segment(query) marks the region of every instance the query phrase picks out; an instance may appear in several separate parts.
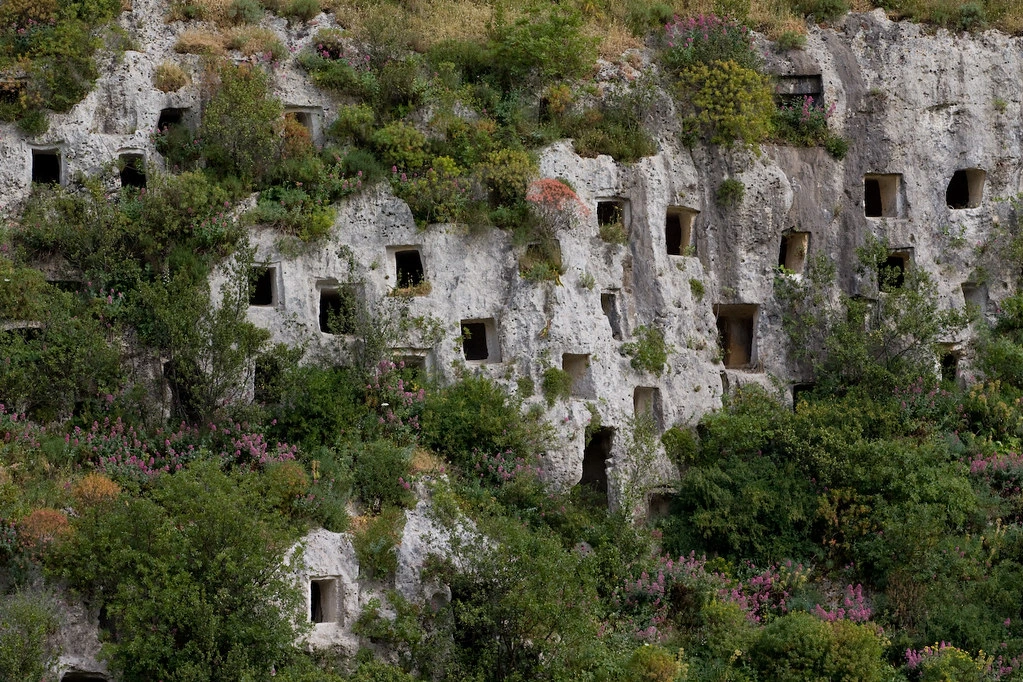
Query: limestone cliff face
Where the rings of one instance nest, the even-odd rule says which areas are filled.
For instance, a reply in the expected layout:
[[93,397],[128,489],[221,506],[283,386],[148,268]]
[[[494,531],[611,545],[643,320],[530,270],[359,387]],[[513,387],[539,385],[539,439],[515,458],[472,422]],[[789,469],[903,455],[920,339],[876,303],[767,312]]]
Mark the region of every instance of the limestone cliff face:
[[[993,255],[979,256],[976,247],[1014,215],[1003,199],[1021,192],[1023,42],[995,32],[957,35],[887,20],[881,11],[848,16],[830,28],[811,27],[805,51],[777,54],[763,41],[768,67],[788,92],[820,92],[834,111],[830,126],[851,142],[844,161],[835,161],[824,150],[765,145],[760,154],[700,146],[691,150],[679,145],[670,111],[651,123],[662,151],[628,167],[607,157],[579,158],[566,140],[541,152],[541,175],[569,179],[591,214],[558,238],[566,272],[559,285],[531,283],[519,275],[518,261],[525,249],[497,229],[477,233],[444,224],[418,230],[407,206],[380,186],[344,202],[328,241],[298,253],[280,247],[278,235],[258,228],[250,235],[259,259],[274,268],[273,303],[250,309],[251,319],[285,343],[308,341],[331,353],[337,340],[319,330],[321,299],[349,285],[378,315],[394,315],[402,303],[389,295],[397,280],[396,252],[417,251],[431,292],[411,299],[408,312],[429,322],[394,345],[399,354],[449,379],[464,364],[511,386],[522,376],[540,384],[544,367],[564,367],[576,376],[572,399],[548,409],[540,396],[530,399],[544,407],[558,435],[545,467],[553,483],[572,486],[584,474],[584,430],[595,407],[606,429],[586,457],[589,476],[606,460],[612,504],[643,510],[645,492],[671,486],[673,469],[661,454],[638,462],[629,446],[634,412],[652,410],[662,426],[689,424],[720,405],[724,389],[751,382],[782,388],[803,380],[791,360],[773,289],[784,236],[790,269],[798,270],[801,254],[824,254],[837,263],[839,287],[850,294],[874,295],[856,273],[855,249],[870,235],[885,237],[900,258],[934,276],[943,307],[963,307],[967,299],[991,310],[1014,289],[1014,276]],[[144,49],[109,62],[96,89],[68,114],[55,116],[46,135],[29,140],[9,125],[0,138],[0,207],[11,212],[30,190],[33,152],[60,151],[62,177],[96,172],[123,153],[141,153],[153,167],[162,164],[150,138],[163,109],[190,109],[195,117],[201,102],[196,85],[168,95],[152,87],[152,72],[161,61],[172,58],[198,73],[199,61],[171,53],[182,24],[164,25],[157,0],[141,0],[121,20]],[[338,102],[311,86],[292,58],[275,70],[276,93],[286,106],[305,110],[315,137],[333,118]],[[635,370],[619,350],[643,324],[662,328],[672,349],[663,376]],[[630,238],[626,246],[608,245],[597,236],[601,201],[619,202]],[[266,21],[295,52],[305,47],[315,29],[332,21],[322,14],[317,25],[292,30],[282,20]],[[714,196],[725,178],[741,179],[746,189],[741,204],[723,209]],[[459,336],[471,324],[478,347],[468,349]],[[719,325],[733,345],[722,363]],[[342,541],[326,537],[312,540],[319,547]],[[606,66],[600,74],[620,77],[618,68]],[[356,576],[350,565],[333,573]]]

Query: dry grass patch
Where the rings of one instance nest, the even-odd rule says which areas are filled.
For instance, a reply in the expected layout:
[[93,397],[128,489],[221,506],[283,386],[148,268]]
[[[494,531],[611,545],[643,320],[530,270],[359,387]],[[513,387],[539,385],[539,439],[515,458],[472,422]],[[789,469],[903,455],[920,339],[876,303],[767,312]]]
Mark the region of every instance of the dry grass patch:
[[218,56],[225,55],[225,39],[223,35],[209,31],[190,29],[180,35],[174,47],[175,51],[179,53]]
[[211,21],[219,23],[230,23],[227,11],[233,0],[180,0],[171,3],[170,11],[167,17],[167,21],[186,21],[196,19]]
[[153,82],[155,87],[163,92],[174,92],[186,86],[190,81],[188,74],[177,64],[170,62],[164,62],[157,66],[153,76]]
[[413,451],[410,463],[410,473],[415,474],[434,473],[442,471],[446,466],[443,459],[431,451],[417,446]]
[[629,28],[619,21],[612,20],[603,26],[591,25],[586,30],[587,34],[596,36],[601,39],[598,48],[598,53],[602,58],[614,62],[619,61],[626,50],[643,47],[643,41],[635,37]]
[[226,45],[228,49],[237,50],[246,56],[270,54],[274,61],[279,61],[287,55],[287,49],[278,37],[272,30],[251,26],[232,29],[226,33]]

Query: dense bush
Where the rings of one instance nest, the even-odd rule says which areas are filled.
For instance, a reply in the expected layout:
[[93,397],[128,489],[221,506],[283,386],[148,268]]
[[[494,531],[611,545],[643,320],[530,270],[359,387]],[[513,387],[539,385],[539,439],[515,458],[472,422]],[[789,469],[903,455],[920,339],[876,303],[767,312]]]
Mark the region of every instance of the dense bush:
[[158,479],[151,493],[84,514],[75,520],[73,536],[48,560],[51,569],[89,597],[105,614],[111,628],[111,665],[125,680],[170,679],[238,680],[286,664],[294,655],[298,596],[280,555],[296,537],[253,485],[255,474],[223,474],[214,464],[198,464],[185,471]]
[[680,74],[680,92],[690,103],[692,113],[688,114],[705,132],[711,143],[727,145],[740,141],[747,146],[755,148],[770,135],[774,104],[768,78],[734,61],[715,61],[708,64],[700,62],[685,68]]
[[422,418],[422,442],[455,463],[466,469],[473,460],[473,452],[491,454],[509,450],[519,457],[528,457],[537,451],[538,443],[537,425],[530,424],[521,414],[517,403],[496,384],[483,376],[466,376],[454,385],[428,395]]
[[219,82],[212,97],[204,109],[200,135],[208,168],[223,176],[236,176],[245,181],[258,181],[268,173],[273,163],[280,155],[278,136],[283,111],[280,102],[270,96],[270,80],[267,74],[259,68],[244,66],[224,66],[218,71]]

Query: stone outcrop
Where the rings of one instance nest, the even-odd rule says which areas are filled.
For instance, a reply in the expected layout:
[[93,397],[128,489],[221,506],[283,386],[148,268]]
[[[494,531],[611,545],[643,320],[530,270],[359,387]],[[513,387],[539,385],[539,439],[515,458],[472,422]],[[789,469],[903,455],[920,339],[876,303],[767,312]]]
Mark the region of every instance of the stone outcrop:
[[[526,247],[514,245],[508,234],[439,224],[418,230],[407,206],[381,185],[340,203],[335,227],[327,241],[307,249],[285,248],[276,232],[252,230],[258,260],[274,268],[272,302],[251,308],[249,317],[283,343],[309,342],[329,354],[338,340],[319,329],[322,292],[347,287],[381,317],[396,314],[402,305],[423,322],[412,335],[395,343],[396,353],[448,379],[463,365],[511,386],[525,376],[539,386],[545,367],[565,367],[575,375],[572,398],[550,407],[536,396],[558,435],[543,467],[554,485],[571,486],[583,476],[584,460],[609,480],[612,504],[643,511],[643,491],[670,488],[673,469],[662,455],[638,462],[629,440],[635,410],[653,411],[659,425],[688,424],[721,405],[723,391],[747,382],[784,389],[805,380],[791,358],[774,289],[783,239],[791,232],[800,235],[788,244],[789,270],[798,270],[798,251],[825,255],[837,264],[838,286],[849,294],[875,295],[857,273],[855,251],[869,235],[884,237],[904,263],[931,273],[944,308],[961,308],[969,301],[989,310],[1014,290],[1014,274],[976,248],[1015,215],[1003,199],[1021,192],[1023,52],[1020,39],[993,32],[966,35],[890,21],[880,12],[850,15],[829,28],[811,27],[805,50],[777,54],[763,41],[768,70],[795,88],[818,87],[833,115],[829,125],[851,143],[846,159],[837,162],[821,149],[765,145],[759,153],[680,145],[670,111],[650,122],[662,150],[632,165],[578,157],[565,140],[540,152],[541,175],[568,179],[591,214],[557,236],[566,272],[558,284],[524,281],[517,265]],[[153,168],[162,164],[150,137],[164,108],[199,110],[201,97],[196,84],[166,95],[152,86],[153,69],[164,60],[178,61],[198,80],[199,60],[171,51],[182,24],[164,24],[156,0],[140,0],[120,20],[144,49],[108,61],[96,89],[68,114],[54,116],[48,133],[30,140],[8,125],[0,138],[0,209],[13,212],[29,192],[34,152],[59,152],[61,179],[97,172],[124,153],[141,153]],[[349,624],[372,590],[361,592],[353,549],[347,537],[319,531],[307,537],[304,579],[337,578],[338,621],[316,625],[310,642],[355,647]],[[338,102],[311,86],[292,58],[274,69],[276,93],[286,105],[308,112],[315,137],[332,118]],[[418,587],[418,567],[433,545],[428,521],[419,507],[410,513],[399,560],[398,591],[411,599],[437,598]],[[661,328],[672,349],[662,376],[634,369],[620,347],[643,325]],[[417,250],[430,291],[407,302],[389,296],[397,281],[395,252]],[[628,245],[611,245],[598,238],[598,201],[619,201],[625,212]],[[331,19],[322,14],[313,25],[290,29],[283,20],[265,20],[294,53]],[[466,323],[486,332],[486,359],[466,359],[461,334]],[[719,206],[714,195],[727,177],[745,184],[744,199],[734,207]],[[681,209],[692,238],[687,249],[666,233],[666,218]],[[594,409],[608,430],[588,455],[583,440]],[[718,348],[720,327],[736,348]],[[965,350],[969,332],[946,342]],[[600,72],[614,78],[622,71],[609,65]]]

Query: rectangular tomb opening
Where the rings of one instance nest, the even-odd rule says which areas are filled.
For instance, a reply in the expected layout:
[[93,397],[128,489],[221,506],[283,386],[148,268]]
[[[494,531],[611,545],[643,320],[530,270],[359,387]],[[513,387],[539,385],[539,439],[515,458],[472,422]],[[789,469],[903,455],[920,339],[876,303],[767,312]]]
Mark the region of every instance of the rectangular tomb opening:
[[718,339],[723,361],[725,367],[731,369],[750,368],[754,362],[755,342],[754,330],[759,306],[744,304],[733,304],[731,305],[714,305],[714,312],[717,319]]

